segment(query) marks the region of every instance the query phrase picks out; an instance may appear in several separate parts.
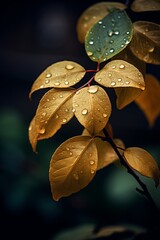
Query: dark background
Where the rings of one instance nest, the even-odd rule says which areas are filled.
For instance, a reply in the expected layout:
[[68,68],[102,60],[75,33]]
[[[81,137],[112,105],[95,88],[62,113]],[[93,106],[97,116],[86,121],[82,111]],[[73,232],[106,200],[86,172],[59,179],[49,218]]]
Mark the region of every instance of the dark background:
[[[46,1],[29,1],[13,2],[5,1],[0,11],[0,27],[1,31],[0,44],[0,73],[1,93],[0,130],[0,197],[1,201],[0,214],[0,222],[1,234],[5,234],[3,240],[12,237],[16,239],[40,239],[51,240],[58,233],[69,228],[85,224],[93,224],[100,227],[114,224],[130,224],[151,230],[157,220],[150,204],[145,198],[136,192],[137,182],[123,170],[116,166],[111,166],[98,172],[93,181],[83,190],[67,198],[62,198],[58,203],[52,199],[48,177],[49,162],[53,153],[60,143],[72,136],[80,134],[82,129],[75,119],[65,126],[52,138],[38,143],[38,154],[33,153],[28,138],[28,126],[35,112],[41,93],[35,93],[31,102],[28,95],[32,84],[39,74],[47,67],[53,63],[63,60],[69,60],[77,62],[87,69],[95,67],[94,63],[90,62],[84,50],[84,45],[78,42],[76,31],[76,24],[79,16],[85,9],[97,1]],[[160,118],[157,119],[153,128],[149,128],[147,120],[136,104],[132,103],[124,109],[120,111],[115,108],[115,100],[113,95],[113,109],[111,120],[115,137],[121,138],[127,147],[134,146],[143,147],[153,155],[160,165],[160,154],[159,150],[160,140]],[[134,14],[128,10],[131,20],[142,19],[158,23],[158,12],[152,13]],[[154,183],[151,179],[141,178],[147,185],[156,202],[160,207],[160,190],[154,188]],[[154,74],[160,79],[160,71],[159,66],[151,65],[147,67],[147,71]]]

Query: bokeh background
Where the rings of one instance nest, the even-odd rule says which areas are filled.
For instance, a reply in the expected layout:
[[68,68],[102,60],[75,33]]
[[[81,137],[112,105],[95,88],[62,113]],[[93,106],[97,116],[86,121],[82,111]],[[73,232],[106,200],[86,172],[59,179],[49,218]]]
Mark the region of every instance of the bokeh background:
[[[1,235],[5,234],[3,239],[10,239],[11,235],[14,239],[40,239],[51,240],[59,233],[70,228],[87,224],[93,224],[100,227],[118,224],[129,224],[146,228],[151,228],[158,221],[148,200],[136,192],[137,182],[118,166],[111,166],[98,172],[92,182],[83,190],[67,198],[62,198],[58,203],[52,199],[48,177],[49,162],[53,153],[60,143],[72,136],[80,134],[82,129],[75,119],[65,126],[51,139],[45,140],[38,143],[38,154],[33,153],[28,138],[28,126],[34,114],[39,100],[42,95],[37,91],[30,102],[28,95],[32,84],[39,74],[47,67],[53,63],[63,60],[69,60],[77,62],[89,69],[96,66],[87,57],[82,44],[78,42],[76,31],[76,23],[81,13],[89,6],[100,1],[66,1],[62,0],[56,1],[37,1],[25,0],[20,2],[16,1],[5,1],[1,7],[0,16],[1,35],[0,40],[0,78],[1,88],[0,101],[1,105],[0,116],[0,219]],[[113,94],[113,110],[111,121],[115,137],[123,140],[126,146],[137,146],[145,148],[153,155],[160,165],[160,118],[157,119],[154,126],[150,128],[144,115],[135,103],[132,103],[124,109],[120,111],[115,108],[115,100]],[[153,14],[148,13],[138,14],[129,13],[132,20],[143,19],[159,23],[159,19],[157,11]],[[154,183],[151,179],[141,178],[147,185],[156,203],[160,207],[160,190],[154,188]],[[147,71],[154,74],[160,79],[160,70],[158,66],[151,65],[147,67]]]

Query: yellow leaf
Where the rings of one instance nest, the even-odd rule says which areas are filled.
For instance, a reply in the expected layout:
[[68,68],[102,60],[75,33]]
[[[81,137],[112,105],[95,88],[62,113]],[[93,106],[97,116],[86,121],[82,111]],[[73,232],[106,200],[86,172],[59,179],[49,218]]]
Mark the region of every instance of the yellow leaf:
[[81,89],[74,95],[73,100],[73,107],[75,111],[75,115],[80,123],[89,131],[91,135],[95,135],[99,133],[105,126],[107,123],[111,113],[111,104],[108,96],[104,89],[96,85],[93,85],[89,87],[85,87]]
[[121,109],[125,107],[136,99],[142,92],[142,90],[140,89],[131,87],[127,88],[123,88],[119,87],[121,88],[116,88],[114,89],[116,93],[117,98],[116,101],[116,105],[118,109]]
[[132,52],[128,46],[125,49],[113,57],[112,60],[123,60],[133,65],[137,68],[139,69],[139,70],[143,75],[144,77],[146,73],[146,63],[135,56]]
[[35,81],[32,86],[30,93],[30,98],[32,93],[40,89],[49,88],[53,87],[56,88],[67,88],[76,84],[77,83],[84,77],[85,73],[86,73],[84,68],[80,65],[74,62],[70,61],[62,61],[53,64],[43,71],[40,75]]
[[111,9],[120,9],[122,10],[128,7],[125,4],[117,2],[101,2],[93,5],[86,9],[79,18],[77,24],[77,30],[78,40],[82,43],[84,43],[85,38],[86,34],[91,27],[97,22],[101,19],[108,15]]
[[160,1],[158,0],[134,0],[134,1],[131,6],[132,11],[138,12],[149,11],[159,11],[160,9]]
[[53,155],[51,159],[49,173],[49,178],[51,186],[52,195],[55,200],[59,200],[62,197],[68,196],[82,189],[88,185],[95,175],[97,168],[98,157],[97,150],[95,143],[95,139],[90,137],[84,136],[76,136],[69,139],[60,145],[57,149]]
[[[84,128],[83,133],[82,131],[82,136],[90,136],[91,137],[92,136],[88,130]],[[105,137],[105,135],[103,131],[101,131],[97,134],[96,135],[96,136]]]
[[51,137],[60,129],[62,125],[67,123],[72,118],[74,114],[72,110],[72,100],[74,93],[75,95],[75,90],[71,89],[51,89],[43,96],[38,106],[36,113],[35,120],[35,124],[37,129],[38,135],[38,140],[45,139]]
[[114,87],[112,88],[119,87],[131,87],[138,88],[144,90],[145,86],[145,84],[142,73],[134,66],[131,64],[125,61],[121,60],[113,60],[105,65],[100,71],[95,74],[95,81],[96,81],[100,84],[106,87]]
[[145,115],[149,123],[150,127],[151,127],[154,125],[155,121],[160,114],[160,85],[158,80],[153,76],[149,74],[147,74],[145,78],[146,87],[145,89],[141,94],[135,101],[136,104],[138,105]]
[[141,148],[135,147],[129,147],[131,148],[127,148],[124,152],[124,156],[129,165],[135,170],[137,171],[144,176],[151,178],[153,178],[155,181],[157,187],[157,185],[159,180],[160,174],[159,168],[156,161],[155,160],[147,151]]
[[160,64],[160,25],[159,25],[155,23],[144,21],[138,21],[133,24],[134,29],[134,33],[132,39],[132,40],[129,45],[131,50],[135,56],[147,63],[158,64]]
[[35,123],[35,117],[31,120],[28,131],[29,139],[31,145],[34,152],[36,152],[37,140],[38,135]]
[[[99,170],[118,160],[119,159],[117,155],[112,147],[109,142],[103,140],[99,138],[95,138],[96,140],[96,144],[98,152],[98,165],[97,170]],[[115,139],[113,140],[117,147],[123,148],[124,149],[125,147],[123,142],[119,139]],[[124,150],[119,149],[120,154],[122,155],[123,151]]]

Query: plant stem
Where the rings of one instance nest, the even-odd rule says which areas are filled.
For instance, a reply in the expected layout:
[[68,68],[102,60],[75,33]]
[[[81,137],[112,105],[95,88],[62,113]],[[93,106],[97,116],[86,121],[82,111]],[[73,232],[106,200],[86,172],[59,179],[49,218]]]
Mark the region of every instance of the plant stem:
[[142,189],[136,188],[137,192],[138,192],[142,195],[146,197],[150,202],[152,205],[154,209],[159,211],[159,210],[153,199],[148,190],[146,186],[140,179],[133,169],[128,165],[125,159],[120,153],[116,145],[106,130],[105,128],[104,131],[104,132],[107,138],[107,140],[110,144],[116,153],[119,158],[122,165],[125,166],[129,174],[131,174],[139,184],[141,188]]

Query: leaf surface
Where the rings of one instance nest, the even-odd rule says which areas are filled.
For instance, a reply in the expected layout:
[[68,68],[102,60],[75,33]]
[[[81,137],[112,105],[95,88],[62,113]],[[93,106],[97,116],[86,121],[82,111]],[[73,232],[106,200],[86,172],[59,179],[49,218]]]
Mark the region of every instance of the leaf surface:
[[35,81],[32,86],[30,93],[30,98],[31,96],[31,94],[36,91],[41,89],[54,87],[55,88],[67,88],[76,84],[77,83],[84,77],[85,73],[86,73],[84,68],[80,65],[74,62],[70,61],[61,61],[56,63],[55,63],[50,66],[41,73],[40,75]]
[[[98,165],[97,170],[99,170],[118,160],[119,159],[117,155],[112,147],[107,141],[103,141],[102,139],[98,138],[96,138],[96,144],[98,152]],[[123,142],[119,139],[115,139],[113,140],[117,147],[123,148],[124,149],[125,147]],[[120,154],[124,153],[122,152],[124,151],[119,149]]]
[[95,81],[102,85],[106,87],[114,87],[112,88],[119,87],[131,87],[138,88],[144,90],[145,86],[145,84],[142,73],[134,66],[131,64],[125,61],[121,60],[113,60],[105,65],[100,71],[95,74]]
[[37,141],[38,135],[35,123],[35,116],[31,121],[29,125],[28,131],[29,139],[31,145],[34,152],[36,152]]
[[98,134],[105,126],[107,123],[111,113],[111,104],[108,96],[104,89],[100,87],[97,85],[93,85],[89,87],[85,87],[81,89],[74,95],[73,100],[73,107],[75,111],[75,115],[78,120],[90,133],[92,135]]
[[89,56],[92,61],[99,62],[103,62],[111,58],[115,55],[119,53],[121,51],[128,45],[132,38],[132,23],[125,11],[121,10],[115,10],[110,12],[107,16],[97,22],[87,33],[85,39],[85,47],[87,55]]
[[158,0],[134,0],[134,1],[131,6],[132,11],[137,12],[152,11],[159,11],[160,9],[160,1]]
[[134,29],[134,33],[130,45],[129,45],[131,50],[135,56],[147,63],[158,64],[160,64],[160,25],[159,25],[155,23],[144,21],[138,21],[133,24]]
[[54,199],[58,200],[62,197],[68,196],[73,193],[77,192],[88,185],[95,175],[97,169],[98,157],[97,150],[94,139],[90,137],[84,136],[76,136],[69,139],[60,145],[57,149],[53,155],[51,159],[49,172],[49,176],[51,187],[52,194]]
[[133,169],[137,171],[144,176],[151,178],[153,178],[155,181],[156,186],[158,185],[160,174],[159,168],[156,161],[155,160],[147,151],[141,148],[135,147],[129,147],[131,148],[127,148],[124,152],[124,155],[128,163]]
[[72,100],[74,93],[75,95],[75,90],[71,89],[51,89],[44,95],[40,101],[40,102],[37,109],[35,119],[35,123],[38,134],[38,140],[46,139],[47,138],[51,137],[60,129],[62,125],[68,123],[66,122],[70,121],[74,114],[72,110]]
[[77,25],[77,31],[78,39],[82,44],[85,40],[85,37],[89,29],[97,22],[103,18],[110,13],[111,10],[116,9],[120,9],[122,10],[128,7],[125,4],[117,2],[100,2],[95,4],[94,4],[85,10],[81,15],[78,20]]
[[158,79],[154,76],[150,74],[146,74],[145,80],[146,86],[145,90],[143,91],[139,97],[135,99],[135,103],[138,105],[145,115],[149,123],[150,127],[151,127],[154,125],[155,121],[160,114],[160,85]]

